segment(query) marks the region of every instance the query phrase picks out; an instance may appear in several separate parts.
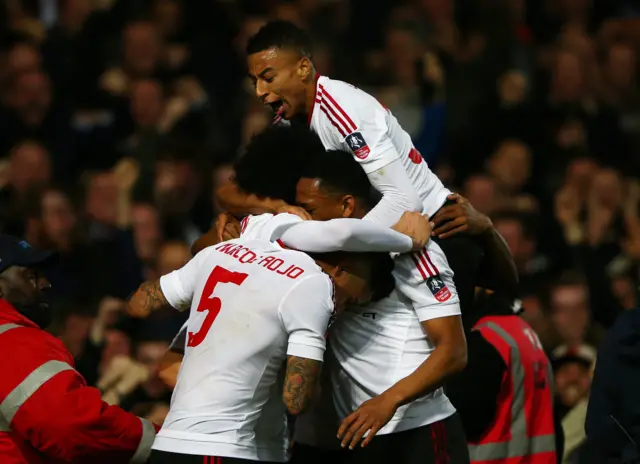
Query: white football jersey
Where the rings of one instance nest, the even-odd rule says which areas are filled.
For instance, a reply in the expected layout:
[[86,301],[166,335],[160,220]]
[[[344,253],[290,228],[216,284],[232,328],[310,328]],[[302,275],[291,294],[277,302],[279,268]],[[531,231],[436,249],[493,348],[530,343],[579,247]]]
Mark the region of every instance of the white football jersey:
[[[329,448],[339,447],[339,443],[335,438],[338,422],[360,406],[364,402],[382,393],[398,381],[414,372],[429,356],[434,347],[422,329],[421,322],[436,318],[460,315],[460,305],[451,270],[444,253],[437,243],[430,241],[424,251],[396,255],[394,273],[396,288],[390,296],[378,302],[350,309],[342,314],[331,327],[328,363],[324,367],[330,369],[333,401],[337,415],[327,406],[327,388],[324,388],[318,403],[314,409],[297,419],[294,440],[307,445]],[[441,420],[453,414],[455,409],[442,390],[438,390],[398,409],[393,419],[377,433],[386,434],[415,428]],[[284,247],[280,237],[284,230],[302,220],[290,214],[275,215],[264,214],[257,216],[247,216],[241,223],[242,237],[273,241]]]
[[409,134],[405,132],[391,112],[380,104],[374,97],[350,84],[323,76],[317,78],[315,104],[309,116],[309,127],[319,136],[326,150],[342,150],[351,152],[367,174],[378,170],[399,158],[422,201],[424,213],[430,216],[436,213],[446,201],[447,196],[452,192],[445,188],[440,180],[429,168],[419,152],[415,148]]
[[[342,420],[366,401],[381,394],[398,381],[414,372],[430,355],[435,347],[422,329],[421,322],[436,318],[460,315],[460,307],[452,272],[448,266],[444,252],[431,240],[426,251],[396,256],[394,273],[396,288],[388,298],[360,307],[353,307],[343,312],[330,329],[326,368],[330,368],[334,412],[324,406],[318,407],[297,419],[294,440],[307,445],[331,449],[340,448],[335,436],[337,430],[336,413],[338,420]],[[456,411],[441,387],[440,389],[399,408],[392,419],[377,433],[380,435],[408,430],[430,424],[446,418]]]
[[333,283],[309,256],[297,251],[285,250],[265,240],[250,240],[241,238],[204,249],[182,268],[161,278],[162,291],[170,304],[176,308],[190,307],[185,354],[171,402],[170,411],[152,448],[164,451],[209,456],[225,456],[251,460],[285,462],[289,457],[285,407],[282,401],[282,367],[287,355],[322,360],[325,349],[325,335],[333,310]]

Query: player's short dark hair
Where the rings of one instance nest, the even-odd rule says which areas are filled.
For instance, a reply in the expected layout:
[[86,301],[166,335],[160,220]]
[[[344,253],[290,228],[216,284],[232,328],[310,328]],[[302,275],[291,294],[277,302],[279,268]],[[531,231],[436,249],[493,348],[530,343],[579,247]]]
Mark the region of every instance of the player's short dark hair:
[[254,35],[249,40],[246,49],[247,56],[249,55],[272,48],[289,49],[298,53],[300,57],[313,58],[313,45],[311,39],[305,31],[291,22],[280,20],[275,20],[267,23]]
[[394,262],[389,253],[385,252],[349,252],[339,251],[328,253],[306,253],[313,258],[313,259],[334,265],[344,264],[347,260],[364,260],[368,268],[371,269],[370,282],[370,286],[373,291],[372,297],[372,301],[378,301],[389,296],[395,287],[395,279],[392,273],[394,269]]
[[339,195],[351,195],[365,202],[371,208],[375,202],[373,198],[371,184],[366,173],[353,157],[352,154],[344,151],[334,150],[312,158],[308,163],[303,172],[303,177],[315,179],[319,179],[321,184],[321,188],[329,193]]
[[295,124],[289,127],[285,126],[271,126],[253,137],[247,147],[245,153],[235,164],[236,183],[245,192],[259,196],[280,199],[290,204],[295,204],[296,192],[296,186],[309,159],[324,152],[324,147],[318,136],[307,127],[303,125]]

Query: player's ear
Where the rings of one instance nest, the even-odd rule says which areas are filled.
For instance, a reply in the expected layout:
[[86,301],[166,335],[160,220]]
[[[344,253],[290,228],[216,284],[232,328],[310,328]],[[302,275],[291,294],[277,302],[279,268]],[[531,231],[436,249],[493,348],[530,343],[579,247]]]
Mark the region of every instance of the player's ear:
[[355,209],[355,205],[356,199],[351,195],[346,195],[342,197],[341,208],[342,209],[341,214],[343,218],[351,218]]
[[300,79],[304,81],[308,80],[311,75],[312,67],[310,60],[306,57],[302,57],[299,62],[299,64],[297,72]]

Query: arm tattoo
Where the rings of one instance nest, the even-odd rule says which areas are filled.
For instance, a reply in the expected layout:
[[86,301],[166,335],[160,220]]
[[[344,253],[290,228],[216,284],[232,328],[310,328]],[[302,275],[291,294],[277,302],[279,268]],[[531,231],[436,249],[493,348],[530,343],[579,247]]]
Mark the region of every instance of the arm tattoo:
[[167,306],[169,305],[161,289],[159,279],[144,282],[139,288],[132,300],[133,304],[137,305],[141,308],[152,312]]
[[309,408],[314,397],[322,366],[322,362],[314,360],[292,356],[288,356],[283,393],[283,400],[290,413],[294,415],[301,414]]

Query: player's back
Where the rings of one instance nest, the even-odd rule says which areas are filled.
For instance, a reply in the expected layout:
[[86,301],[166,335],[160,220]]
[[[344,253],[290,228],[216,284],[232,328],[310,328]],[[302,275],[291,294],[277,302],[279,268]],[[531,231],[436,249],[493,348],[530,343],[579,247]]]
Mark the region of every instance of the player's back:
[[285,460],[287,449],[285,407],[281,398],[281,369],[287,353],[288,335],[281,311],[282,302],[300,282],[310,278],[329,279],[310,257],[297,251],[284,250],[268,241],[238,239],[205,249],[206,256],[198,258],[200,262],[189,319],[185,355],[172,399],[170,412],[158,437],[161,445],[154,448],[163,449],[163,440],[180,441],[185,449],[177,448],[174,442],[166,450],[194,454],[231,456],[240,458],[279,461]]
[[352,152],[367,174],[382,168],[391,161],[390,153],[397,153],[412,183],[423,203],[424,212],[431,216],[446,202],[447,195],[451,193],[429,168],[419,152],[415,148],[410,136],[401,126],[393,114],[368,93],[345,82],[320,76],[317,84],[315,104],[310,120],[311,129],[318,134],[327,150],[346,150]]

